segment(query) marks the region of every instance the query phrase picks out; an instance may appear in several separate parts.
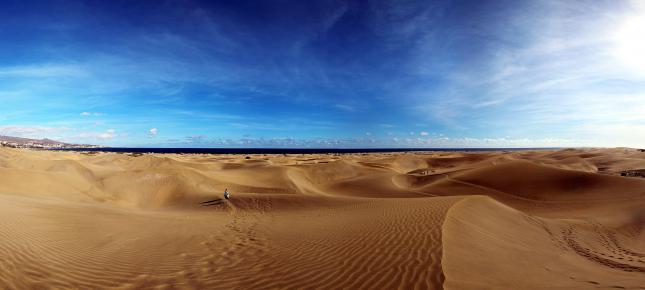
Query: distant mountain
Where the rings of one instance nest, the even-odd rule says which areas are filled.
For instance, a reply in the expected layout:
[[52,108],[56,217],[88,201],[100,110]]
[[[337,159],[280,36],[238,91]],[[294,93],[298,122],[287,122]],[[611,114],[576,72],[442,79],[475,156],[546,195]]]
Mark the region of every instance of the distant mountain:
[[79,148],[91,148],[100,147],[100,146],[85,144],[74,144],[66,143],[45,138],[46,139],[33,139],[17,137],[5,136],[0,136],[0,146],[6,147],[21,148],[31,148],[54,149]]

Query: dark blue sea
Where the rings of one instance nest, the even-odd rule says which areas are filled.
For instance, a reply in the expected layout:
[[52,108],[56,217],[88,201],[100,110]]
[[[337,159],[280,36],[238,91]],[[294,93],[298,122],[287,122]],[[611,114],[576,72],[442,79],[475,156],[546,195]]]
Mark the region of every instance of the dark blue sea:
[[123,148],[114,147],[110,148],[87,148],[53,149],[58,150],[89,152],[104,152],[127,153],[162,153],[185,154],[324,154],[331,153],[335,154],[352,153],[372,153],[395,152],[421,152],[425,151],[460,152],[499,151],[539,150],[551,150],[560,148],[464,148]]

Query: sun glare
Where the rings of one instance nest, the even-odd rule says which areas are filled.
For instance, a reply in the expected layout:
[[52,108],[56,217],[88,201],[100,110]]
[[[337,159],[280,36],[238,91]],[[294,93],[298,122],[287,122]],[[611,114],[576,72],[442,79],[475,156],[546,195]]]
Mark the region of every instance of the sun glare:
[[645,72],[645,14],[631,17],[621,26],[616,35],[616,41],[618,46],[616,51],[617,55],[625,64],[634,68],[642,72]]

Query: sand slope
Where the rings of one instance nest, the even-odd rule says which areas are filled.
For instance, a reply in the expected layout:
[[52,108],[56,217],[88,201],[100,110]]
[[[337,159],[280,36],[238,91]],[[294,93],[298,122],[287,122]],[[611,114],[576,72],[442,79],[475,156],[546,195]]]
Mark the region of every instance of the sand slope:
[[[0,289],[494,289],[645,289],[645,178],[621,177],[620,172],[645,168],[645,153],[632,149],[573,149],[552,151],[403,153],[336,155],[233,155],[145,155],[32,151],[0,148]],[[233,193],[231,201],[220,201],[224,187]]]
[[630,233],[594,219],[582,220],[567,220],[542,218],[531,216],[506,206],[487,197],[470,197],[459,202],[449,210],[443,228],[443,254],[442,263],[446,281],[444,285],[446,289],[545,289],[549,288],[578,289],[600,288],[643,289],[645,276],[645,248],[642,241],[644,230],[642,223]]

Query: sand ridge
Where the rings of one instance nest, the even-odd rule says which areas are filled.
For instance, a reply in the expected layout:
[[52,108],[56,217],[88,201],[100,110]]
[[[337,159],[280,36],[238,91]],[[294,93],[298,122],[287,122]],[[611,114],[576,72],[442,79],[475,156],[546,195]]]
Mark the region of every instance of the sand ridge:
[[[477,152],[442,152],[282,155],[212,155],[87,153],[35,151],[0,148],[0,289],[489,289],[600,288],[645,289],[645,178],[619,176],[621,172],[645,168],[645,152],[629,148]],[[224,187],[233,193],[230,201],[221,200]]]

